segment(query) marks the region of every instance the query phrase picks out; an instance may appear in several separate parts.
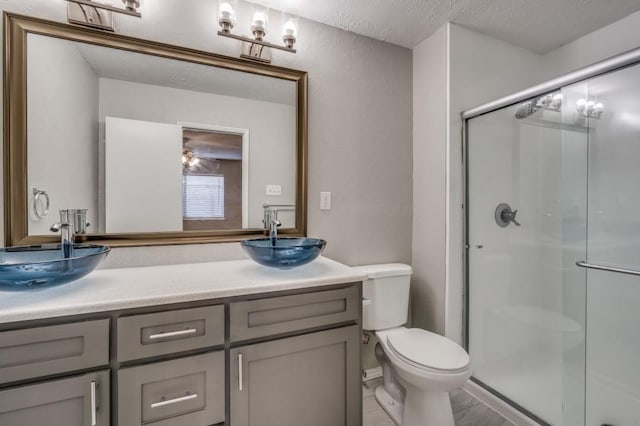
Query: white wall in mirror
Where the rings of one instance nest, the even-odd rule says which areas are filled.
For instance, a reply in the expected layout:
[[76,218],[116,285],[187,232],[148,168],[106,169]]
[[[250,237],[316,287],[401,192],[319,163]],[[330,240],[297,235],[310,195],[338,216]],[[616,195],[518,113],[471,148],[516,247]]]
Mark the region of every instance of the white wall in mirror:
[[98,77],[77,49],[70,43],[35,35],[27,53],[27,60],[30,65],[27,95],[28,137],[28,173],[29,205],[32,203],[32,185],[46,191],[50,198],[50,212],[42,221],[33,214],[33,209],[29,208],[29,229],[34,234],[48,234],[50,226],[59,221],[58,209],[77,208],[88,208],[87,220],[93,225],[88,229],[93,229],[97,222],[97,189],[98,145]]
[[[128,231],[122,222],[117,228],[105,229],[105,212],[113,209],[105,195],[105,170],[119,165],[104,165],[105,117],[121,118],[175,126],[184,121],[206,126],[247,129],[250,135],[249,144],[248,220],[248,228],[262,228],[263,203],[295,205],[296,191],[296,90],[294,82],[222,69],[37,35],[29,34],[28,43],[29,60],[28,75],[28,183],[47,191],[51,199],[51,213],[42,221],[30,214],[29,235],[47,234],[49,228],[57,219],[57,208],[89,208],[90,232],[138,232],[141,228],[133,226]],[[145,153],[139,152],[137,173],[147,173],[158,168],[152,165],[157,155],[152,146]],[[294,211],[283,211],[280,216],[284,227],[292,227],[296,224]],[[266,196],[266,185],[281,185],[281,196]],[[132,194],[128,208],[145,208],[141,197],[136,204]],[[129,211],[118,216],[145,216]],[[176,210],[177,206],[167,206],[164,212]]]

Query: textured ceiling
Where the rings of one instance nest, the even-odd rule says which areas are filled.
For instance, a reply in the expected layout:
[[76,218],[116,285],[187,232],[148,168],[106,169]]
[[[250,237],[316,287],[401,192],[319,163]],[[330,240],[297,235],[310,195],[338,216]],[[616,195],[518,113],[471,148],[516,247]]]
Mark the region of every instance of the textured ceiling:
[[384,41],[410,48],[414,47],[432,34],[446,22],[452,22],[539,53],[545,53],[595,30],[614,22],[640,9],[640,0],[346,0],[253,0],[253,2],[300,15],[305,18]]

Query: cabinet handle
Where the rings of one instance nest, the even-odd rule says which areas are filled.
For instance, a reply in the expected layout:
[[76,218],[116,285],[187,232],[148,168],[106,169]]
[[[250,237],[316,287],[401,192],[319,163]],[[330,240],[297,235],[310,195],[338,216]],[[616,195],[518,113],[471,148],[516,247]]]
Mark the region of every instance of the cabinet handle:
[[96,426],[97,424],[97,416],[96,412],[97,408],[96,401],[96,381],[91,381],[90,385],[91,419],[91,426]]
[[238,387],[239,391],[243,391],[243,357],[242,353],[238,353]]
[[151,404],[151,408],[155,408],[163,406],[182,402],[197,398],[199,394],[191,394],[180,397],[168,400],[161,401],[154,403]]
[[179,331],[165,332],[154,334],[149,336],[149,339],[153,340],[163,338],[179,336],[190,334],[195,334],[198,330],[194,328],[190,328],[192,329],[178,330]]

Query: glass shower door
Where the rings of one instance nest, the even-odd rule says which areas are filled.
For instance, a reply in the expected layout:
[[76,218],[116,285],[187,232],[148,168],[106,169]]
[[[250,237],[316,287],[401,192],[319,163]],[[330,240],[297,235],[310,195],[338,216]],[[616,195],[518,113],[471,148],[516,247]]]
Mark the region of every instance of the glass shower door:
[[[588,251],[586,260],[589,264],[640,271],[640,66],[636,65],[589,80],[589,101],[601,105],[601,115],[591,115],[589,128],[589,146]],[[588,268],[587,371],[587,398],[586,425],[599,426],[604,424],[619,425],[640,425],[640,276]]]
[[542,421],[556,425],[584,425],[586,271],[575,266],[586,254],[588,122],[577,115],[575,108],[561,108],[587,96],[587,84],[576,84],[541,98],[481,115],[467,121],[467,288],[468,312],[467,345],[472,361],[474,379]]

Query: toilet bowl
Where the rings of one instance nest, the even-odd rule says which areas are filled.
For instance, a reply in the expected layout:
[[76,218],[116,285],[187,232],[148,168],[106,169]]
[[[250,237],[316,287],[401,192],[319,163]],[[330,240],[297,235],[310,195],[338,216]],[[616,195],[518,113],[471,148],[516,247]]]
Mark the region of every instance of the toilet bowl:
[[375,391],[376,400],[396,424],[404,426],[455,426],[448,392],[463,386],[471,374],[470,359],[465,350],[454,342],[440,335],[421,329],[403,327],[407,320],[409,287],[411,267],[399,264],[358,266],[369,278],[363,282],[363,329],[374,331],[379,341],[376,347],[376,357],[383,370],[383,384],[377,387]]
[[[404,398],[400,400],[394,395],[387,392],[385,384],[376,389],[376,400],[397,424],[405,426],[454,426],[454,421],[448,393],[453,390],[462,387],[471,375],[470,361],[466,352],[454,342],[439,335],[420,329],[400,327],[375,332],[385,357],[376,356],[387,373],[391,375],[404,390]],[[384,367],[385,362],[389,368]]]

